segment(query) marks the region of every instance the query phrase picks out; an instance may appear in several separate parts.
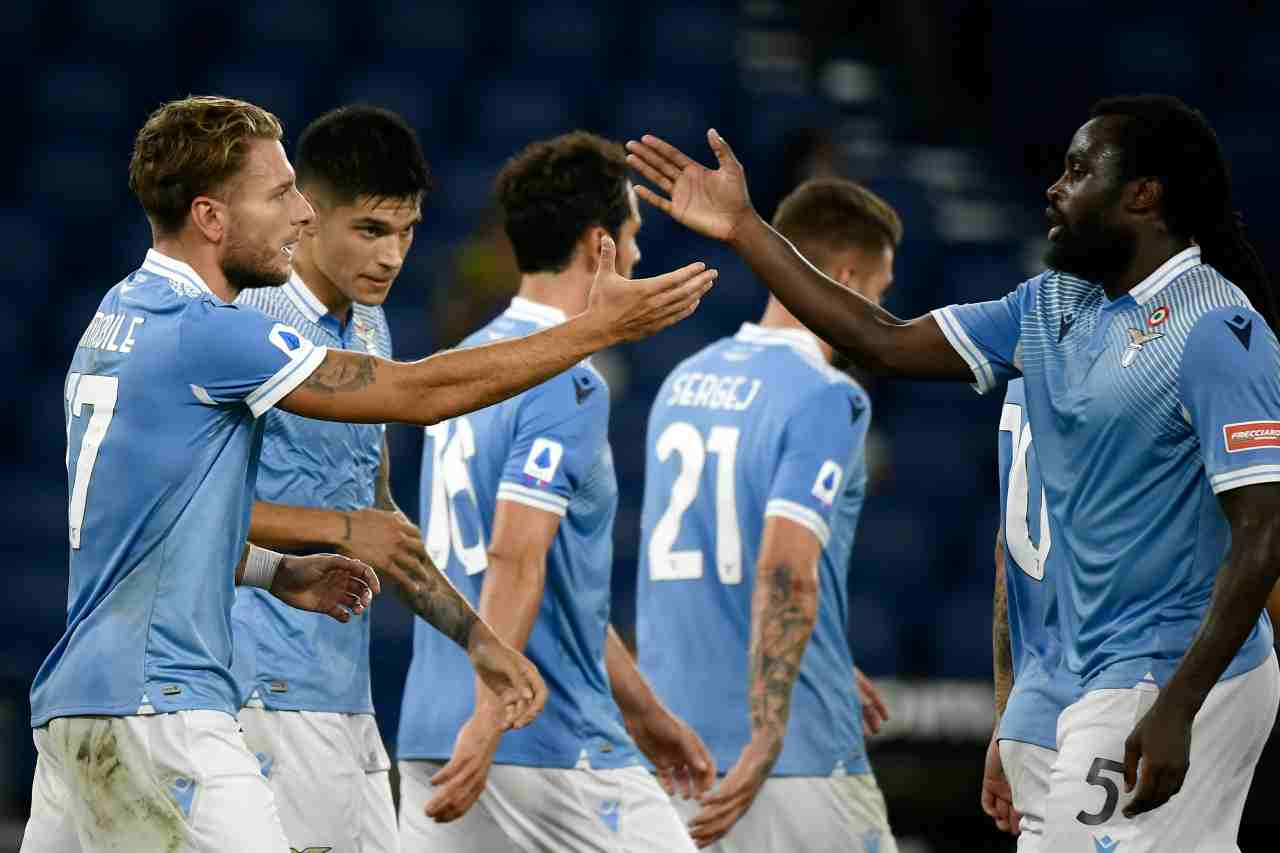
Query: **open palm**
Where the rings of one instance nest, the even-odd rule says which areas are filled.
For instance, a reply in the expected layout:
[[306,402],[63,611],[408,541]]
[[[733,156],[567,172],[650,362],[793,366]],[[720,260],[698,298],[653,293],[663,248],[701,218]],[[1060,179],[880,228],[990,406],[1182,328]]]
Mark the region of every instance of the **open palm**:
[[738,226],[752,211],[743,168],[728,145],[712,128],[706,135],[720,167],[714,170],[708,169],[662,139],[651,135],[626,143],[628,164],[653,184],[659,193],[641,185],[635,188],[639,196],[686,226],[706,236],[723,241],[730,240]]

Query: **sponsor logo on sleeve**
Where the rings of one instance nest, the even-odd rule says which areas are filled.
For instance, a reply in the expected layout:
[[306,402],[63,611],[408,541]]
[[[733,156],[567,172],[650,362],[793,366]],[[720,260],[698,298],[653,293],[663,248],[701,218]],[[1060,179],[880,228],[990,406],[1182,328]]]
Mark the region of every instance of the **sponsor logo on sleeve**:
[[563,455],[564,449],[562,444],[545,438],[537,438],[533,443],[523,469],[524,474],[541,484],[548,483],[553,480]]
[[1254,421],[1228,424],[1223,427],[1226,450],[1231,453],[1248,450],[1269,447],[1280,447],[1280,421]]
[[282,323],[275,323],[269,333],[269,341],[292,359],[303,347],[302,339],[299,333],[291,327]]
[[826,506],[832,505],[839,490],[843,476],[843,468],[833,460],[828,460],[823,463],[810,493]]

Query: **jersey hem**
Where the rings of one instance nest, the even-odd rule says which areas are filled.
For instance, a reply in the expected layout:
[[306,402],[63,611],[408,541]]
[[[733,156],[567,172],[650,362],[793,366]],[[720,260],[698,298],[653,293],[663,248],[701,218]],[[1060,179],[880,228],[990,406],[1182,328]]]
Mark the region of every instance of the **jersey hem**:
[[215,706],[211,704],[199,704],[188,707],[177,707],[164,710],[156,710],[145,713],[139,713],[140,706],[137,701],[127,706],[115,706],[107,708],[100,706],[74,706],[66,708],[59,708],[40,715],[31,714],[31,729],[41,728],[55,719],[66,717],[95,716],[116,717],[147,717],[186,711],[206,710],[225,713],[234,720],[238,710],[229,706]]
[[545,493],[506,481],[501,481],[496,495],[498,500],[507,500],[551,513],[561,517],[565,517],[568,506],[568,500],[557,495]]
[[830,528],[818,513],[800,504],[783,499],[774,499],[767,502],[764,516],[769,517],[781,517],[805,527],[815,534],[823,547],[827,546],[830,536]]
[[1261,464],[1238,469],[1210,476],[1210,484],[1214,494],[1220,494],[1227,491],[1245,486],[1270,482],[1280,482],[1280,464]]
[[[493,765],[507,765],[546,769],[560,769],[565,770],[582,769],[577,758],[565,761],[533,758],[528,756],[518,755],[514,756],[494,756]],[[587,769],[596,770],[608,770],[625,769],[631,767],[645,767],[645,762],[638,753],[627,753],[621,761],[593,762],[589,760]],[[433,750],[412,750],[408,752],[397,752],[396,761],[420,761],[449,762],[452,753],[443,753]]]

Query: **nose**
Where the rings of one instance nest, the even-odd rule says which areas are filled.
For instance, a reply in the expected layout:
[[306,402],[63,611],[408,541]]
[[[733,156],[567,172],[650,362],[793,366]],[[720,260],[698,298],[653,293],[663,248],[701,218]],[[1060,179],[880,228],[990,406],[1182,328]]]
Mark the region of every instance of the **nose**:
[[1065,178],[1065,174],[1046,190],[1046,199],[1057,208],[1062,192],[1062,185]]
[[315,211],[305,196],[299,191],[295,189],[293,192],[294,198],[294,207],[292,220],[293,224],[300,226],[305,226],[311,223],[315,216]]
[[391,271],[398,270],[403,263],[405,252],[401,250],[401,242],[393,235],[388,235],[379,239],[379,249],[377,255],[377,262],[383,267]]

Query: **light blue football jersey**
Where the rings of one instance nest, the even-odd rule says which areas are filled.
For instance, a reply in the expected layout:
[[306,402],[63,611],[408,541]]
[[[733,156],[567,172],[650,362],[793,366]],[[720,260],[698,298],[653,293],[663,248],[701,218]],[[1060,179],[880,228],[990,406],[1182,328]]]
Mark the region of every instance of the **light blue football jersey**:
[[[507,401],[426,429],[421,483],[421,522],[429,555],[477,609],[487,566],[487,547],[498,500],[515,501],[562,517],[547,558],[544,596],[525,653],[538,668],[550,692],[544,711],[530,726],[503,735],[494,760],[499,764],[568,768],[584,759],[595,769],[636,765],[640,760],[613,699],[604,661],[604,641],[609,620],[613,522],[617,506],[617,485],[608,437],[609,390],[600,374],[587,361]],[[413,655],[404,692],[397,749],[399,759],[448,759],[456,736],[474,708],[474,672],[463,650],[422,620],[415,620]],[[517,297],[506,312],[463,342],[463,347],[522,336],[565,320],[561,311]]]
[[1062,710],[1078,698],[1077,682],[1062,664],[1056,584],[1061,582],[1062,572],[1056,568],[1052,526],[1044,493],[1030,424],[1025,415],[1026,405],[1023,379],[1008,382],[998,433],[1001,526],[1003,530],[1008,619],[1014,682],[999,728],[999,738],[1021,741],[1056,750],[1056,722]]
[[65,384],[70,546],[67,630],[38,672],[31,693],[33,727],[63,715],[124,715],[208,708],[235,715],[241,703],[231,671],[234,573],[245,542],[262,431],[261,416],[310,375],[326,355],[290,327],[250,309],[222,302],[190,266],[151,250],[141,268],[109,290],[77,346]]
[[[933,314],[946,336],[972,368],[981,392],[1019,374],[1024,377],[1027,407],[1050,516],[1055,559],[1060,556],[1064,580],[1058,599],[1065,661],[1085,689],[1132,686],[1143,679],[1163,685],[1183,658],[1206,612],[1215,576],[1228,551],[1229,526],[1215,495],[1232,488],[1280,480],[1280,348],[1272,331],[1239,290],[1201,260],[1194,246],[1174,256],[1124,297],[1109,301],[1102,286],[1050,270],[1030,280],[1002,300],[940,309]],[[1271,651],[1272,629],[1264,613],[1224,675],[1229,678],[1258,666]]]
[[745,324],[736,336],[718,341],[681,363],[665,381],[651,410],[646,441],[646,467],[637,604],[639,665],[665,703],[703,737],[723,774],[734,765],[751,736],[748,698],[752,592],[766,516],[778,516],[808,527],[821,541],[819,611],[795,686],[783,750],[772,772],[776,776],[821,776],[869,772],[847,633],[851,549],[866,488],[865,439],[871,416],[868,396],[850,377],[828,366],[814,337],[807,332]]
[[[233,615],[235,650],[233,670],[246,700],[259,701],[268,709],[373,714],[369,670],[370,608],[343,625],[324,615],[294,609],[262,589],[238,588]],[[349,511],[373,507],[386,426],[319,421],[278,410],[268,411],[256,486],[255,500],[278,504]],[[344,326],[295,274],[283,287],[246,290],[237,300],[295,328],[315,345],[391,358],[390,332],[381,307],[354,305]]]

